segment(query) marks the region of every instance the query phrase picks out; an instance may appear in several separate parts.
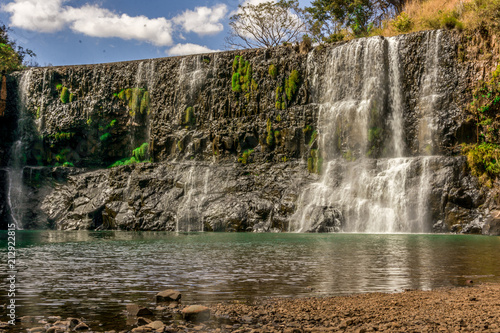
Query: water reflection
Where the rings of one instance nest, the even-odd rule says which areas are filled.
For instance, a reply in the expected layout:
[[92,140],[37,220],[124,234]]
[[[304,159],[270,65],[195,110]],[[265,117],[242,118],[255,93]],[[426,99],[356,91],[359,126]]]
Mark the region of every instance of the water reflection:
[[[18,279],[18,302],[22,305],[17,314],[42,314],[74,316],[101,321],[109,321],[110,314],[121,316],[127,302],[150,302],[157,291],[169,288],[181,290],[185,303],[198,302],[208,303],[229,300],[247,300],[256,297],[279,296],[307,296],[334,295],[364,292],[392,292],[410,288],[426,289],[463,284],[468,279],[484,281],[499,281],[500,267],[495,255],[500,249],[500,237],[444,235],[378,235],[356,234],[235,234],[205,233],[191,234],[156,232],[141,232],[137,233],[113,231],[96,232],[20,231],[17,233]],[[0,261],[6,262],[6,232],[0,235]],[[1,272],[2,288],[6,287],[5,280],[6,274]],[[2,292],[0,304],[8,302]]]

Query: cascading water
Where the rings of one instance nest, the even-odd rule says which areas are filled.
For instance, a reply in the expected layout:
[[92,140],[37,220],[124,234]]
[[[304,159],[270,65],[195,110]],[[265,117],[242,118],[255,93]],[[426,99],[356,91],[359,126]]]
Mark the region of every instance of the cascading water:
[[23,168],[25,164],[25,155],[23,143],[23,139],[28,135],[27,130],[29,122],[31,118],[27,115],[26,102],[31,81],[32,71],[28,69],[22,76],[19,82],[19,91],[20,95],[18,99],[18,106],[19,114],[17,126],[17,139],[11,149],[8,173],[8,180],[7,203],[9,207],[12,220],[18,229],[23,229],[23,213],[25,210],[26,201],[25,197],[23,179]]
[[184,198],[177,209],[176,216],[176,231],[181,232],[204,231],[204,223],[202,211],[203,208],[206,203],[209,186],[209,181],[211,173],[210,167],[203,167],[194,165],[188,168],[187,175],[184,169],[179,170],[182,174],[178,173],[179,177],[184,178],[183,190]]
[[[309,57],[308,68],[315,100],[319,103],[318,135],[319,141],[311,143],[312,158],[321,164],[319,157],[323,158],[321,179],[304,190],[299,198],[297,212],[292,218],[289,230],[298,232],[331,231],[383,233],[388,232],[430,232],[428,203],[433,156],[410,156],[405,142],[404,129],[405,102],[401,82],[403,73],[400,65],[399,50],[405,40],[399,37],[385,38],[377,37],[357,40],[331,49],[325,65],[318,66],[313,54]],[[427,50],[422,86],[417,104],[419,155],[430,155],[433,149],[433,121],[431,112],[439,96],[439,66],[438,57],[440,32],[431,32],[426,35]]]

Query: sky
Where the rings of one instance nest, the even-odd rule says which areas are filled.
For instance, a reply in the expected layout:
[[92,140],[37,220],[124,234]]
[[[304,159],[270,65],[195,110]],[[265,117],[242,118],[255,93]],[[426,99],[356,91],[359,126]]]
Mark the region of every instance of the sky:
[[[41,66],[50,66],[101,63],[154,58],[219,51],[227,49],[223,40],[230,32],[229,17],[235,13],[239,4],[263,2],[267,0],[149,0],[145,1],[129,0],[0,0],[0,22],[8,26],[13,30],[8,34],[20,46],[30,49],[36,53],[35,61]],[[302,7],[310,4],[310,0],[299,0]]]

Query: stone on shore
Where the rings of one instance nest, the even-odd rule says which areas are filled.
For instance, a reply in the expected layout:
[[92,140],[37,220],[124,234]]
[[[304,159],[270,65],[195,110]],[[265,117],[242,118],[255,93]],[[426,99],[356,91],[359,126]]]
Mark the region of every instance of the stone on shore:
[[193,305],[185,308],[181,311],[183,316],[185,320],[190,321],[199,321],[197,322],[204,321],[210,319],[210,309],[207,307],[200,305]]
[[127,307],[127,311],[130,317],[131,316],[149,316],[153,315],[152,311],[145,307],[140,307],[139,305],[135,304],[128,304]]
[[180,302],[180,300],[182,296],[180,292],[175,290],[170,289],[168,290],[164,290],[155,295],[156,303],[165,303]]

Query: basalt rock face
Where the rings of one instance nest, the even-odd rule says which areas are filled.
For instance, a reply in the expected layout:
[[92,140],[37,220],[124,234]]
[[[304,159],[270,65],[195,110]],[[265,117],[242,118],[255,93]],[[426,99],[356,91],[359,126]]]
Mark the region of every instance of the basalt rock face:
[[[490,211],[494,205],[469,172],[464,157],[452,156],[454,146],[472,135],[463,110],[468,97],[469,67],[457,60],[458,35],[439,31],[412,34],[393,38],[374,37],[315,49],[307,54],[296,47],[284,47],[109,64],[32,69],[12,76],[9,81],[10,114],[17,115],[17,131],[10,136],[10,159],[2,153],[2,161],[9,160],[6,178],[15,180],[12,170],[20,164],[24,171],[17,174],[26,198],[4,206],[24,227],[48,227],[62,229],[107,229],[201,231],[305,231],[314,232],[355,231],[370,232],[481,231],[484,224],[492,221]],[[120,159],[120,166],[106,168]]]

